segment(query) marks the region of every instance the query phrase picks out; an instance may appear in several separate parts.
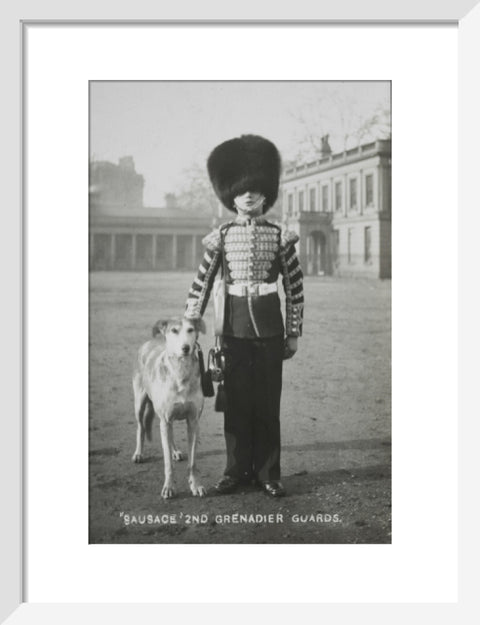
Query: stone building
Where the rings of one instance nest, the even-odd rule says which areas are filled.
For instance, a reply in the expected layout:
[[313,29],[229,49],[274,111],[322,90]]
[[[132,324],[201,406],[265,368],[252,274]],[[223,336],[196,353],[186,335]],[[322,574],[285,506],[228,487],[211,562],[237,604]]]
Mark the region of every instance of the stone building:
[[141,208],[133,211],[108,210],[104,208],[90,214],[90,243],[89,248],[90,270],[193,270],[197,268],[203,255],[204,249],[201,241],[211,228],[211,218],[192,214],[166,208]]
[[117,165],[109,162],[93,162],[90,167],[89,246],[89,270],[195,270],[200,262],[204,251],[201,241],[212,227],[212,217],[197,211],[186,211],[176,207],[174,194],[167,194],[165,207],[151,208],[143,206],[143,177],[136,173],[132,157],[123,157]]
[[[380,140],[332,155],[327,136],[322,138],[322,155],[317,160],[285,168],[282,179],[278,203],[267,213],[270,220],[282,222],[299,234],[300,240],[297,246],[304,273],[310,275],[360,276],[382,278],[391,278],[391,141]],[[164,208],[143,207],[144,178],[136,172],[133,157],[122,157],[117,164],[104,161],[90,163],[90,222],[89,260],[91,270],[196,270],[203,254],[202,238],[216,225],[232,219],[234,214],[219,205],[215,215],[209,215],[200,210],[186,210],[177,206],[175,195],[167,194]]]
[[308,163],[287,167],[282,178],[282,202],[284,222],[300,236],[298,247],[301,265],[307,275],[359,276],[381,278],[391,278],[391,141],[379,140],[342,152],[333,154],[328,144],[328,136],[322,139],[322,153],[318,159]]
[[130,208],[134,209],[143,206],[144,177],[136,172],[133,157],[126,156],[119,159],[118,166],[108,161],[91,161],[89,170],[90,206],[100,206],[119,207],[125,209]]

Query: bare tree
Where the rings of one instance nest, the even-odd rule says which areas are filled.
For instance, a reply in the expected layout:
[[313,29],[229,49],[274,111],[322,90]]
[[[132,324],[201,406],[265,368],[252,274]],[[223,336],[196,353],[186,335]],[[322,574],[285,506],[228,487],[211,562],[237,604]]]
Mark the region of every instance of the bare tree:
[[389,108],[385,108],[379,105],[375,111],[369,116],[364,118],[354,135],[359,143],[363,143],[370,140],[379,139],[387,139],[391,138],[391,113]]
[[342,151],[360,144],[380,138],[390,138],[390,102],[385,98],[372,105],[365,113],[365,107],[359,107],[355,91],[341,84],[337,86],[325,86],[320,95],[304,103],[299,110],[291,113],[296,123],[297,143],[297,152],[294,156],[294,160],[303,160],[316,157],[322,153],[322,137],[328,134],[334,151]]
[[187,210],[194,210],[207,215],[214,215],[218,205],[218,201],[214,193],[204,165],[200,165],[197,163],[191,163],[193,164],[184,170],[182,176],[184,181],[176,194],[177,203],[180,209]]

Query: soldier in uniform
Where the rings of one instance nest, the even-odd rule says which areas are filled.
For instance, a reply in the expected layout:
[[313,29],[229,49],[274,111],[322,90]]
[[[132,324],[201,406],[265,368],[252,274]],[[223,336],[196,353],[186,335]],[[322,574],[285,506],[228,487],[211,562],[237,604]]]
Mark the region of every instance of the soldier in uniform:
[[[243,135],[218,145],[208,157],[207,168],[214,189],[221,202],[237,216],[213,231],[203,241],[206,251],[188,295],[185,316],[192,318],[201,317],[205,311],[215,276],[219,270],[225,273],[225,314],[222,343],[225,360],[224,382],[226,403],[224,414],[224,424],[227,458],[224,474],[216,486],[217,493],[233,493],[240,485],[255,480],[269,496],[278,497],[285,495],[285,489],[280,480],[280,404],[283,359],[292,357],[297,349],[297,341],[302,332],[303,308],[303,277],[294,246],[299,236],[267,221],[264,215],[277,199],[281,164],[279,152],[271,141],[256,135]],[[286,303],[285,325],[283,320],[277,282],[281,275]]]

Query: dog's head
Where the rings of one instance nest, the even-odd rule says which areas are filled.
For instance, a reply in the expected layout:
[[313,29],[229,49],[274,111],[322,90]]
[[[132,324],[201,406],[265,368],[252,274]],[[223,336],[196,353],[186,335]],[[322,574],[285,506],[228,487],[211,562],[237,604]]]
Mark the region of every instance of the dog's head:
[[179,357],[186,357],[192,354],[200,332],[205,334],[206,328],[203,319],[187,319],[183,317],[176,317],[165,320],[160,320],[156,322],[152,329],[152,333],[153,337],[163,336],[166,343],[166,351],[170,354]]

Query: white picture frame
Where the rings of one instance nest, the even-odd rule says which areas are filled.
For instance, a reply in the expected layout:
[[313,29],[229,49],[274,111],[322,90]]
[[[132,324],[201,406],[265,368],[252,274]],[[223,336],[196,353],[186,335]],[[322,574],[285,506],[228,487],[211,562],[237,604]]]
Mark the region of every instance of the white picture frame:
[[[478,541],[473,533],[475,488],[475,415],[467,422],[474,404],[476,383],[474,356],[478,347],[478,305],[474,286],[477,279],[474,259],[476,224],[474,187],[478,167],[475,152],[480,141],[480,129],[476,111],[480,110],[479,81],[476,61],[480,53],[480,7],[475,0],[437,3],[419,1],[388,6],[375,2],[357,4],[350,2],[325,3],[319,16],[318,5],[290,7],[296,18],[278,8],[269,12],[253,3],[237,12],[214,2],[211,7],[177,6],[162,10],[161,19],[170,22],[186,20],[196,29],[213,20],[219,29],[228,27],[229,21],[302,23],[307,26],[316,22],[348,24],[352,27],[373,22],[381,29],[390,24],[431,25],[433,29],[449,24],[459,31],[459,176],[458,180],[460,241],[458,260],[460,270],[459,285],[461,324],[459,335],[459,416],[462,420],[460,466],[462,478],[460,491],[459,590],[458,599],[447,604],[417,601],[400,606],[384,601],[380,605],[330,602],[329,598],[312,594],[308,604],[288,604],[287,591],[284,587],[277,597],[268,592],[264,600],[277,606],[239,605],[233,611],[230,603],[216,606],[183,604],[173,606],[163,595],[159,604],[64,603],[25,603],[23,599],[23,575],[28,563],[24,557],[23,478],[29,432],[23,430],[23,413],[31,408],[28,395],[22,394],[27,354],[23,334],[26,314],[22,278],[25,258],[28,253],[28,224],[22,221],[22,207],[28,200],[29,189],[22,186],[22,169],[27,159],[22,126],[22,87],[25,83],[22,45],[26,28],[34,24],[57,22],[56,27],[61,29],[80,24],[77,7],[62,7],[61,12],[44,2],[40,11],[23,0],[12,7],[2,8],[4,99],[2,104],[6,145],[3,150],[3,171],[12,172],[5,181],[4,200],[10,211],[4,211],[6,237],[2,249],[2,269],[7,290],[2,318],[5,331],[5,348],[2,354],[2,374],[7,402],[1,422],[2,439],[5,443],[1,461],[2,498],[1,573],[2,598],[0,617],[10,623],[50,622],[54,623],[114,620],[119,623],[155,618],[201,618],[195,611],[208,612],[209,618],[243,621],[253,609],[257,618],[284,615],[288,618],[307,618],[308,611],[325,620],[362,618],[374,623],[433,620],[437,623],[450,622],[471,623],[479,612],[475,599],[474,551]],[[105,20],[115,28],[123,18],[127,24],[133,22],[131,15],[111,19],[118,11],[105,12],[103,4],[84,1],[82,15],[88,14],[90,28]],[[136,6],[135,11],[146,26],[160,20],[158,6],[146,2]],[[445,336],[456,342],[455,317],[448,317],[453,324],[445,327]],[[446,284],[447,297],[456,295]],[[243,600],[240,589],[238,604]]]

